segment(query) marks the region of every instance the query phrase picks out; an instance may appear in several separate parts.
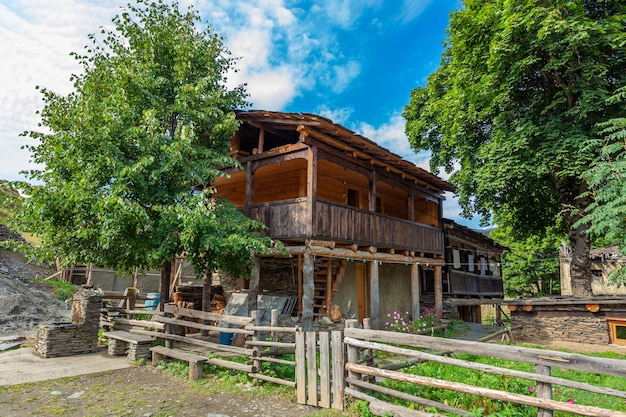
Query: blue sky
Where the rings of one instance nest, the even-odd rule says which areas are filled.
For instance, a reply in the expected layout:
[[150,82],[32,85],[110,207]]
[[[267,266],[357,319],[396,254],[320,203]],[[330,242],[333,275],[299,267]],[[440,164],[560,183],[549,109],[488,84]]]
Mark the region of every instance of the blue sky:
[[[420,166],[428,169],[428,153],[413,153],[406,139],[401,111],[408,101],[411,89],[425,83],[429,74],[438,68],[450,12],[461,5],[461,0],[306,0],[180,0],[181,7],[193,4],[205,21],[224,37],[226,45],[239,60],[238,72],[230,76],[231,83],[247,83],[252,108],[278,111],[307,112],[323,115],[363,135]],[[0,92],[0,179],[19,179],[19,171],[30,167],[28,153],[19,147],[28,140],[19,136],[22,131],[37,129],[38,118],[35,113],[41,106],[41,99],[34,86],[40,85],[66,95],[71,90],[70,75],[81,70],[69,52],[83,50],[88,34],[97,32],[100,26],[108,26],[126,0],[2,0],[0,7]],[[471,227],[478,227],[478,219],[468,220],[458,218],[459,209],[453,196],[448,194],[443,215]]]

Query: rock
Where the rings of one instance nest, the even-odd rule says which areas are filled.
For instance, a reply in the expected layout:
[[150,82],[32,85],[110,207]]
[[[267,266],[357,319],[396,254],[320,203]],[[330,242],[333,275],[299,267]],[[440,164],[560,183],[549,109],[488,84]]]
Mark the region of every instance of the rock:
[[337,323],[341,321],[343,317],[339,306],[335,304],[334,303],[331,307],[330,312],[330,318],[333,323]]
[[67,399],[75,399],[79,398],[85,394],[85,392],[86,391],[82,390],[74,393],[67,397]]

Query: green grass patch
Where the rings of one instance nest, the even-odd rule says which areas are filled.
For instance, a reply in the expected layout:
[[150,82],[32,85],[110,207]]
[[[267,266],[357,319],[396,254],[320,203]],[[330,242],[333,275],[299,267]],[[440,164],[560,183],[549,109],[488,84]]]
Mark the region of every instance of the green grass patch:
[[74,294],[78,291],[79,287],[75,285],[65,281],[50,280],[46,280],[42,278],[34,278],[32,281],[38,284],[46,285],[51,288],[54,296],[59,300],[64,301],[72,298]]

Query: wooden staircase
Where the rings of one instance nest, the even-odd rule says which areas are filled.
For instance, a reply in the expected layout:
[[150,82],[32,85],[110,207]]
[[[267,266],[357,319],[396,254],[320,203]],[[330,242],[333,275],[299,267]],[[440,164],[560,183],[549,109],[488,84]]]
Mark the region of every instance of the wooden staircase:
[[330,314],[330,306],[332,306],[335,295],[338,290],[346,269],[346,261],[344,260],[321,257],[316,259],[314,273],[314,281],[315,285],[314,294],[314,307],[313,309],[315,317],[326,316]]

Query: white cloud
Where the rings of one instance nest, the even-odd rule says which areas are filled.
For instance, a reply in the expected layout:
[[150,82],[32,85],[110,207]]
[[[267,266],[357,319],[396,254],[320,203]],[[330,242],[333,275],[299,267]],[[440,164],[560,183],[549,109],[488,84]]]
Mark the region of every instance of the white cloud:
[[403,0],[400,14],[398,20],[405,24],[410,22],[422,14],[426,9],[431,4],[433,0]]
[[382,4],[382,0],[345,0],[341,1],[331,0],[325,0],[320,3],[319,8],[314,9],[313,11],[322,11],[330,21],[335,23],[345,29],[350,28],[359,19],[366,8],[373,7],[377,7]]
[[346,108],[330,109],[327,105],[322,105],[317,108],[316,113],[324,117],[329,119],[333,122],[337,124],[345,125],[348,121],[350,117],[354,110],[353,108]]
[[350,61],[343,65],[338,65],[333,68],[334,72],[334,76],[332,80],[330,80],[331,84],[331,90],[335,93],[340,93],[344,91],[348,86],[354,78],[358,76],[361,70],[361,66],[359,62],[355,61]]

